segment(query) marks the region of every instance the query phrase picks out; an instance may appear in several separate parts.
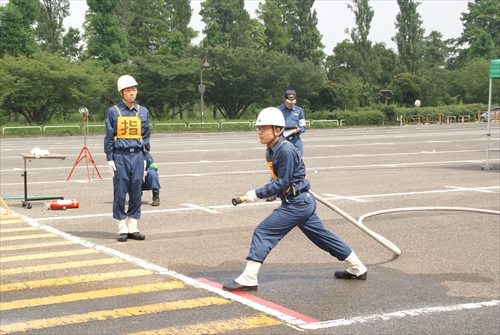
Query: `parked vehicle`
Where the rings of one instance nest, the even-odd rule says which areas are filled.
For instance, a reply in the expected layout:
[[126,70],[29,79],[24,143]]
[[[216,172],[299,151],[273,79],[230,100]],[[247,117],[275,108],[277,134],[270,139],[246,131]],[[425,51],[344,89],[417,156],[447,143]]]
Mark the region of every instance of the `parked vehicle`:
[[[491,108],[490,115],[490,121],[493,120],[499,120],[500,118],[500,106],[496,106],[498,107]],[[488,120],[488,112],[485,112],[480,115],[480,121],[483,122],[487,122]]]

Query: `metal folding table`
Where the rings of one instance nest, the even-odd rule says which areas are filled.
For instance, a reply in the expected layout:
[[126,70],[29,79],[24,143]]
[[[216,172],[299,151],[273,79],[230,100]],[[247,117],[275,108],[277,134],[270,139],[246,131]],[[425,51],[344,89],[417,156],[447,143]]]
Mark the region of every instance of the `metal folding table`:
[[49,196],[28,197],[27,182],[27,167],[26,160],[31,160],[31,159],[35,160],[40,159],[53,159],[64,160],[66,157],[66,155],[55,153],[48,154],[41,156],[37,157],[30,153],[23,153],[19,154],[23,157],[24,163],[24,171],[22,175],[24,178],[24,199],[22,202],[22,206],[31,209],[32,207],[29,201],[49,200],[52,199],[64,199],[64,197]]

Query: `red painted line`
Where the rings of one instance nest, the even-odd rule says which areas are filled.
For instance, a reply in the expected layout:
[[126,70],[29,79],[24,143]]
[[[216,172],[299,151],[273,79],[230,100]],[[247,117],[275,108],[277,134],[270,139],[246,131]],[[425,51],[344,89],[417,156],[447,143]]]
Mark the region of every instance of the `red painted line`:
[[[310,317],[297,312],[263,299],[257,297],[246,292],[241,291],[231,292],[232,293],[238,295],[244,298],[255,302],[272,309],[276,310],[280,312],[291,316],[299,320],[310,323],[319,322],[319,320]],[[222,284],[214,282],[204,278],[196,278],[195,280],[209,285],[217,288],[222,290]]]

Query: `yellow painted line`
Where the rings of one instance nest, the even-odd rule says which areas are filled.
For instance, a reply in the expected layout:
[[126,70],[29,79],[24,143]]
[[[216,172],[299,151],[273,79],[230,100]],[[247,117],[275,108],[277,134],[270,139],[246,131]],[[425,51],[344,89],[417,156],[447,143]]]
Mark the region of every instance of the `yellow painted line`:
[[3,218],[3,214],[2,217],[0,220],[0,225],[7,224],[24,223],[24,221],[23,220],[15,219],[11,219]]
[[163,335],[173,334],[178,335],[183,334],[187,335],[196,334],[217,334],[234,331],[254,329],[256,328],[280,325],[283,323],[263,315],[258,316],[237,318],[224,321],[219,321],[187,326],[180,328],[167,328],[141,332],[129,334],[130,335]]
[[55,246],[67,245],[72,244],[76,244],[75,242],[69,241],[62,241],[58,242],[47,243],[31,244],[27,244],[10,246],[0,247],[0,251],[19,250],[24,249],[39,248]]
[[58,235],[52,234],[37,234],[35,235],[28,235],[18,236],[4,237],[0,237],[0,242],[10,241],[27,239],[46,238],[55,237],[59,237]]
[[0,228],[0,233],[21,232],[26,231],[40,230],[38,229],[40,228],[32,227],[24,227],[22,228]]
[[28,273],[46,271],[65,269],[72,268],[77,268],[110,264],[115,264],[125,262],[124,260],[117,258],[106,258],[104,259],[100,259],[83,261],[73,262],[69,262],[54,264],[50,264],[35,266],[14,268],[8,269],[0,270],[0,277],[6,275],[10,275],[24,273]]
[[0,258],[0,263],[29,260],[42,259],[60,257],[64,257],[78,255],[90,254],[94,253],[98,253],[99,251],[92,249],[81,249],[79,250],[74,250],[57,252],[37,254],[26,255],[16,256],[4,257]]
[[185,287],[183,283],[179,281],[172,281],[170,282],[165,282],[154,284],[147,284],[134,286],[100,290],[77,293],[64,295],[30,299],[19,300],[10,302],[2,302],[0,305],[0,311],[48,305],[78,301],[103,298],[112,297],[151,292],[155,292],[167,290],[184,288]]
[[6,334],[16,332],[22,332],[35,330],[84,323],[91,321],[103,321],[111,319],[116,319],[134,316],[152,314],[181,309],[186,309],[216,305],[228,304],[232,301],[216,297],[206,297],[197,299],[176,301],[157,304],[139,306],[92,312],[84,314],[77,314],[55,318],[34,320],[0,326],[0,334]]
[[156,274],[153,271],[140,269],[132,270],[113,272],[79,276],[56,278],[16,283],[0,285],[0,292],[12,291],[14,290],[31,289],[44,287],[66,285],[87,282],[101,281],[111,279],[123,278]]

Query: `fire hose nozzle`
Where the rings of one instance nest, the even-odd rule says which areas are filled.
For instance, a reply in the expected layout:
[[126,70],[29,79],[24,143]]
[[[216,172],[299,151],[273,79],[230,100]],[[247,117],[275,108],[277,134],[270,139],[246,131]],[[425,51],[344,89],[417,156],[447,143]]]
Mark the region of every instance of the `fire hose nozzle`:
[[246,201],[245,197],[241,196],[239,197],[234,198],[232,199],[232,203],[234,206],[238,206],[237,205],[242,203]]

